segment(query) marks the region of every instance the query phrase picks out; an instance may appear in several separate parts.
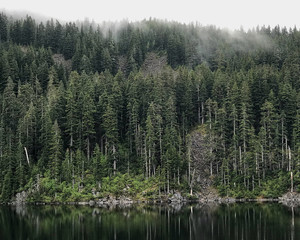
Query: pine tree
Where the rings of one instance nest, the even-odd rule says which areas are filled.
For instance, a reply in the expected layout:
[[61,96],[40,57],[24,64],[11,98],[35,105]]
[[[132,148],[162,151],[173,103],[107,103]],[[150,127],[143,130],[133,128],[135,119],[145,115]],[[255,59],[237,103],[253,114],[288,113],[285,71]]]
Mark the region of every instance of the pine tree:
[[35,140],[35,134],[37,126],[37,122],[35,116],[36,110],[32,102],[30,102],[28,110],[24,113],[24,117],[20,118],[17,132],[18,136],[17,155],[17,169],[18,181],[20,186],[24,186],[26,184],[26,180],[29,172],[30,165],[35,164],[34,160]]
[[92,70],[92,65],[90,59],[85,55],[83,55],[80,61],[80,62],[79,72],[87,72],[85,73],[90,74]]
[[163,157],[166,169],[167,169],[167,174],[168,182],[173,178],[174,183],[180,184],[180,174],[182,165],[181,158],[180,146],[178,133],[177,132],[174,126],[170,126],[166,128],[163,140],[164,144],[164,152]]
[[46,36],[45,27],[43,23],[44,22],[42,22],[38,24],[36,32],[36,43],[35,43],[37,47],[43,47],[45,45],[46,41]]
[[277,118],[273,104],[267,101],[263,104],[262,109],[262,126],[266,135],[265,134],[265,138],[263,142],[265,143],[264,150],[266,154],[266,158],[265,160],[266,164],[266,168],[273,168],[272,166],[276,164],[276,162],[272,153],[276,150],[274,149],[275,145],[276,133]]
[[13,22],[10,26],[10,27],[9,31],[11,40],[15,43],[18,44],[22,43],[22,22],[19,20],[17,20]]
[[[39,141],[42,145],[40,158],[38,160],[38,166],[40,173],[44,173],[50,168],[48,167],[52,167],[51,164],[50,157],[52,153],[52,149],[51,148],[54,143],[54,136],[55,134],[53,128],[53,123],[52,123],[49,111],[42,109],[43,113],[43,115],[41,118],[41,133]],[[51,178],[55,175],[52,173]]]
[[4,13],[0,13],[0,43],[4,42],[8,40],[8,21],[7,17]]
[[53,33],[53,37],[52,48],[53,52],[61,52],[63,43],[63,28],[59,21],[57,20],[56,19],[55,29],[54,27]]
[[11,171],[10,167],[5,175],[4,179],[3,184],[1,195],[1,200],[6,203],[10,201],[12,196],[12,175],[12,169]]
[[112,162],[114,175],[116,173],[117,169],[117,153],[118,149],[117,148],[119,140],[118,133],[118,128],[117,113],[115,109],[113,107],[110,102],[109,102],[107,106],[103,115],[103,127],[105,131],[105,140],[106,138],[105,149],[106,155],[107,155],[110,162]]
[[106,70],[108,70],[110,72],[112,71],[112,67],[113,63],[111,58],[109,50],[106,48],[104,48],[103,51],[103,71]]
[[59,101],[62,96],[63,93],[59,92],[58,83],[58,77],[55,69],[53,68],[55,67],[51,67],[51,68],[49,71],[49,79],[47,89],[47,108],[50,114],[51,120],[53,121],[58,118],[60,113],[61,113],[59,110]]
[[279,102],[281,110],[284,111],[286,118],[287,126],[287,130],[288,138],[290,141],[292,134],[292,127],[294,122],[296,110],[295,100],[296,98],[296,93],[295,91],[290,84],[291,83],[286,82],[281,85],[279,91]]
[[67,183],[71,183],[72,181],[72,172],[73,168],[72,164],[70,160],[70,154],[68,149],[67,149],[65,154],[65,158],[63,162],[62,161],[61,172],[61,180],[66,182]]
[[58,125],[57,120],[55,120],[53,125],[51,129],[51,137],[49,140],[49,154],[50,152],[49,158],[50,176],[57,181],[60,182],[61,178],[60,172],[61,174],[62,154],[62,145],[61,134],[60,129]]
[[[146,177],[150,177],[151,175],[151,171],[153,162],[154,162],[155,151],[156,145],[155,147],[156,137],[153,124],[153,120],[151,117],[150,112],[147,117],[146,124],[145,144],[145,165]],[[150,104],[149,109],[151,106]]]
[[80,71],[80,64],[83,54],[82,48],[81,44],[80,39],[78,39],[76,45],[75,52],[72,58],[72,70],[76,71]]
[[108,171],[107,167],[106,156],[103,155],[100,151],[99,145],[97,143],[96,146],[94,150],[92,160],[93,164],[92,166],[93,174],[100,189],[102,179],[108,175]]
[[24,148],[21,141],[21,137],[20,136],[19,141],[16,151],[16,175],[15,179],[17,187],[18,188],[25,186],[26,182],[27,184],[29,169],[30,162],[27,149],[25,146]]
[[82,110],[82,123],[83,137],[85,142],[88,162],[89,162],[90,157],[91,153],[91,141],[95,132],[94,127],[95,126],[94,119],[94,115],[96,111],[95,106],[93,99],[94,99],[93,92],[93,88],[92,83],[89,77],[84,73],[83,73],[81,77],[81,81],[83,85],[82,92],[81,91],[82,95],[83,93],[82,102],[83,100],[81,112]]
[[66,131],[68,139],[67,141],[67,145],[69,149],[70,153],[70,160],[72,165],[73,159],[73,154],[75,150],[76,132],[77,127],[79,123],[78,124],[78,120],[77,111],[78,111],[77,98],[78,92],[77,94],[77,89],[79,78],[79,76],[77,72],[73,72],[70,74],[69,83],[66,93],[66,115],[67,119],[66,124]]
[[35,22],[31,17],[27,15],[25,20],[23,21],[22,32],[22,44],[26,45],[30,45],[34,43],[36,37],[35,34]]
[[7,52],[5,51],[1,51],[1,48],[0,51],[0,56],[1,54],[0,63],[0,92],[2,93],[7,83],[7,82],[9,75],[9,63],[7,57]]
[[300,110],[298,110],[297,113],[295,120],[295,122],[293,128],[293,143],[292,148],[294,155],[294,166],[296,174],[298,174],[298,175],[294,177],[298,177],[298,178],[300,182]]

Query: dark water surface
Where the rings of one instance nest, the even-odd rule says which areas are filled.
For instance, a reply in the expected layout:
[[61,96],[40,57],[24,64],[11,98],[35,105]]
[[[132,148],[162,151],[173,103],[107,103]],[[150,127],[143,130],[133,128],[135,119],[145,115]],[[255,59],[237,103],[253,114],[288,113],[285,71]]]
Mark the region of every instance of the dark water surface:
[[39,239],[44,240],[49,239],[53,240],[58,239],[68,240],[79,239],[91,240],[96,239],[118,239],[122,240],[131,239],[137,240],[144,239],[175,240],[179,239],[222,240],[289,240],[300,239],[300,208],[289,208],[277,203],[239,203],[241,204],[218,205],[156,206],[150,205],[140,205],[123,208],[119,207],[104,208],[84,206],[28,206],[18,207],[0,206],[0,240]]

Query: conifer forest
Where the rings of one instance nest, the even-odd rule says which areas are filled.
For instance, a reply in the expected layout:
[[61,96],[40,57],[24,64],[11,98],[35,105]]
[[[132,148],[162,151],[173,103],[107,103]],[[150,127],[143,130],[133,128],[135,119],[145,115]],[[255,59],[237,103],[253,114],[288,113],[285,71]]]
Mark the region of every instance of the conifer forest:
[[[98,25],[93,22],[60,22],[56,20],[39,21],[30,16],[19,18],[0,13],[0,202],[11,202],[17,193],[24,191],[28,193],[28,202],[66,202],[92,199],[110,194],[133,196],[138,199],[154,199],[158,196],[177,191],[191,195],[201,191],[197,169],[203,165],[210,180],[221,196],[230,196],[238,198],[277,197],[289,191],[300,191],[300,31],[296,28],[262,26],[246,31],[242,29],[233,31],[199,24],[189,24],[151,19],[135,22],[104,22]],[[202,160],[196,161],[195,148],[201,148]]]

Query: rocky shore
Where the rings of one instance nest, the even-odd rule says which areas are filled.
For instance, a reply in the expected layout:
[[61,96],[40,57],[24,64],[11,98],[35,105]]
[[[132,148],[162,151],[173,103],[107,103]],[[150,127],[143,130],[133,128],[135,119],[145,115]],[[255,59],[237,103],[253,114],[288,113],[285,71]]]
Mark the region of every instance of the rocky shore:
[[[279,202],[289,206],[300,206],[300,193],[289,192],[278,198],[271,198],[243,199],[239,199],[228,197],[220,197],[215,189],[212,188],[204,193],[196,193],[192,196],[187,197],[183,196],[180,192],[176,192],[171,195],[166,196],[162,196],[154,200],[137,200],[129,197],[123,196],[115,197],[117,196],[109,196],[88,201],[68,202],[61,203],[57,202],[48,203],[38,202],[33,204],[39,205],[50,204],[55,205],[60,204],[79,205],[100,206],[123,205],[125,206],[137,203],[164,203],[173,204],[196,203],[200,203],[204,204],[211,203],[215,203],[219,204],[224,203],[247,202]],[[23,191],[16,194],[15,200],[9,204],[16,205],[22,205],[27,203],[28,192]]]
[[281,197],[279,197],[279,202],[285,205],[290,206],[300,206],[300,193],[293,192],[289,192],[285,194]]

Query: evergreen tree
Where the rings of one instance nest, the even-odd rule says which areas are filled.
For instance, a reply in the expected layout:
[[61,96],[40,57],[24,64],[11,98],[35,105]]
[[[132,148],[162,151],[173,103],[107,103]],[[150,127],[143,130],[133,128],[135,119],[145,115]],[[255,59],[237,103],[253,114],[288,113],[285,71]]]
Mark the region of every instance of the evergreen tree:
[[4,13],[0,13],[0,43],[4,42],[8,40],[8,21],[7,17]]
[[279,93],[279,101],[281,110],[284,111],[286,118],[287,125],[288,139],[291,139],[292,133],[292,128],[294,121],[295,117],[296,105],[295,106],[296,93],[290,84],[287,82],[288,83],[284,83],[280,86]]
[[10,73],[9,67],[9,63],[7,57],[7,52],[1,51],[0,49],[0,56],[1,54],[0,63],[0,92],[2,93],[7,83],[8,78]]
[[101,184],[102,179],[108,175],[108,172],[106,158],[100,151],[99,145],[97,143],[93,153],[93,157],[92,159],[93,163],[92,167],[93,171],[93,174],[99,187]]
[[114,175],[116,173],[117,169],[117,153],[118,149],[117,149],[119,141],[118,130],[117,112],[116,111],[113,107],[110,102],[109,102],[107,106],[103,115],[103,127],[105,131],[105,138],[106,140],[105,145],[105,149],[106,155],[107,155],[110,162],[112,163]]
[[22,44],[26,45],[30,45],[34,43],[36,37],[35,34],[35,23],[33,19],[29,16],[27,14],[26,18],[23,23],[22,30]]
[[87,159],[89,160],[91,153],[91,141],[95,132],[94,127],[95,126],[94,119],[94,114],[96,111],[94,101],[93,102],[94,96],[92,95],[93,91],[93,87],[90,79],[84,72],[81,77],[81,80],[84,85],[82,91],[83,96],[82,99],[83,102],[82,107],[82,123],[81,123],[83,127],[83,137],[86,144]]
[[[52,20],[41,23],[29,16],[19,19],[0,13],[0,185],[1,201],[9,202],[13,195],[24,187],[41,186],[47,181],[55,182],[59,188],[54,187],[57,195],[64,198],[68,195],[70,186],[84,194],[95,188],[101,192],[107,177],[118,170],[120,174],[128,173],[126,179],[142,173],[151,181],[159,181],[153,189],[184,189],[184,181],[193,190],[195,179],[189,137],[200,128],[203,132],[205,158],[204,163],[221,194],[235,196],[277,196],[287,190],[286,174],[293,171],[295,187],[300,184],[299,109],[300,104],[299,85],[299,32],[296,28],[292,30],[264,27],[249,31],[237,31],[238,39],[220,29],[176,23],[167,23],[150,19],[138,24],[127,23],[117,28],[113,24],[97,26],[87,21],[79,25],[71,22],[65,24]],[[256,41],[263,35],[266,42],[272,42],[272,48]],[[39,190],[36,195],[49,194]],[[119,180],[119,174],[112,179]],[[270,187],[275,181],[278,185]]]
[[79,79],[79,74],[76,72],[72,72],[70,76],[69,83],[66,93],[66,115],[67,119],[66,124],[66,131],[68,135],[68,144],[70,151],[70,157],[72,162],[72,153],[74,149],[75,144],[76,132],[77,127],[79,123],[78,122],[78,118],[77,114],[78,108],[77,101],[78,95],[77,91]]
[[60,181],[61,166],[62,160],[62,146],[61,133],[57,122],[56,119],[51,129],[51,138],[49,144],[49,148],[50,152],[49,159],[50,171],[51,177],[55,179],[56,181]]
[[72,179],[72,169],[73,169],[71,164],[69,150],[67,149],[65,154],[65,158],[62,163],[61,170],[61,180],[66,182],[67,183],[71,183]]
[[11,200],[12,194],[12,181],[13,179],[12,170],[9,168],[4,178],[2,190],[1,194],[1,198],[2,202],[9,202]]
[[43,173],[50,167],[51,167],[50,156],[52,154],[50,144],[53,144],[53,137],[54,135],[52,126],[53,124],[51,120],[49,111],[45,111],[45,109],[43,109],[43,115],[41,118],[41,133],[39,141],[42,145],[40,158],[38,160],[38,167],[40,172]]

